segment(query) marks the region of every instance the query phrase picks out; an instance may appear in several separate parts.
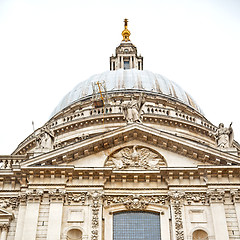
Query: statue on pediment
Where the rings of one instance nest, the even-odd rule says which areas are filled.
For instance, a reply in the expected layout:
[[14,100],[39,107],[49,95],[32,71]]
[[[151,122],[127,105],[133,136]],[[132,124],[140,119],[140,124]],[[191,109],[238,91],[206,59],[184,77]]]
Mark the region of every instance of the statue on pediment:
[[115,169],[159,169],[160,166],[166,166],[165,161],[163,156],[156,152],[148,148],[134,145],[135,146],[125,147],[115,152],[110,156],[109,157],[105,164],[106,167],[112,167]]
[[47,126],[45,126],[40,129],[40,133],[36,136],[37,149],[46,150],[51,150],[53,148],[54,138],[54,134],[52,130]]
[[222,123],[220,123],[218,128],[216,132],[212,134],[215,136],[215,137],[217,145],[220,149],[228,149],[232,147],[233,143],[234,134],[233,131],[232,127],[232,123],[228,126],[230,127],[224,127],[224,124]]
[[131,97],[130,101],[126,104],[123,104],[123,109],[124,119],[126,119],[127,123],[132,123],[137,122],[141,123],[142,122],[141,117],[142,108],[145,102],[145,99],[142,94],[141,94],[138,100],[137,100],[132,97]]

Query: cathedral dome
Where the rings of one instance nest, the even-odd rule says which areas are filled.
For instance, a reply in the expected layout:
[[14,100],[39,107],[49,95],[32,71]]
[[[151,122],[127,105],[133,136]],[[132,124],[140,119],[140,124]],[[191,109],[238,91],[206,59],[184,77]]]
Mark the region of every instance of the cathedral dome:
[[154,73],[150,71],[144,70],[138,70],[133,68],[128,70],[120,69],[113,71],[108,71],[98,74],[92,76],[86,80],[80,83],[62,99],[52,113],[51,117],[72,104],[91,96],[92,96],[93,92],[92,84],[97,82],[101,82],[105,81],[106,90],[108,93],[121,92],[134,92],[139,91],[148,94],[155,94],[171,99],[176,100],[197,111],[202,114],[201,110],[197,104],[188,93],[184,91],[181,87],[174,82],[166,78],[159,74]]

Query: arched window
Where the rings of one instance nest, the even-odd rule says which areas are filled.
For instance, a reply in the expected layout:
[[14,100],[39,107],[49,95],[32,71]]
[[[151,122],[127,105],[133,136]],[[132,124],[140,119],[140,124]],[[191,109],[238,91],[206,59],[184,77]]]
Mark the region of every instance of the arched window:
[[209,240],[208,235],[205,231],[201,230],[197,230],[193,232],[193,237],[192,235],[193,238],[191,239],[196,240],[208,240],[208,238]]
[[137,211],[129,211],[127,212],[123,212],[115,213],[113,216],[113,240],[161,240],[160,227],[160,214],[158,213],[147,212]]
[[67,240],[82,240],[82,232],[78,229],[72,229],[68,231],[67,234]]

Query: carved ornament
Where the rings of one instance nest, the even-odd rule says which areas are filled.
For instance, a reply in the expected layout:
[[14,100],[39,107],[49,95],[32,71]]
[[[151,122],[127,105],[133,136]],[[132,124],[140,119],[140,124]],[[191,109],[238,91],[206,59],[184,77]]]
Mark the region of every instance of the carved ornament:
[[237,202],[240,203],[240,190],[238,189],[234,189],[230,191],[231,195],[233,199],[233,202]]
[[68,204],[70,204],[74,202],[75,203],[81,203],[81,205],[84,205],[87,199],[87,192],[83,192],[81,193],[68,193],[67,196],[67,200]]
[[224,202],[225,198],[225,191],[222,189],[214,189],[212,190],[208,190],[207,194],[208,194],[210,202]]
[[64,201],[65,196],[66,194],[66,190],[64,189],[55,189],[53,190],[49,190],[49,197],[51,201]]
[[138,146],[139,145],[135,145],[133,146],[125,147],[121,149],[116,151],[108,157],[108,158],[105,164],[106,167],[111,167],[114,169],[150,169],[154,170],[155,169],[159,169],[160,166],[166,166],[164,158],[162,155],[146,147]]
[[19,199],[19,197],[18,197],[2,198],[1,196],[0,201],[0,208],[6,209],[10,207],[10,208],[15,209],[17,208],[20,202]]
[[129,210],[144,210],[150,204],[164,205],[168,199],[168,196],[163,195],[159,196],[144,196],[136,194],[135,195],[121,196],[105,196],[104,201],[106,206],[110,206],[116,204],[122,204]]
[[185,194],[184,192],[174,191],[170,191],[169,194],[171,202],[173,205],[174,212],[175,226],[176,239],[179,240],[184,240],[183,222],[182,213],[182,208],[183,200],[185,196]]
[[99,215],[100,207],[102,203],[103,192],[101,191],[92,191],[94,192],[90,192],[88,195],[91,200],[92,214],[92,223],[91,240],[96,240],[98,239],[98,235],[99,229],[98,231],[99,225]]
[[198,193],[186,193],[185,198],[188,205],[189,203],[189,205],[193,203],[202,203],[204,206],[208,201],[208,197],[206,193],[200,192]]

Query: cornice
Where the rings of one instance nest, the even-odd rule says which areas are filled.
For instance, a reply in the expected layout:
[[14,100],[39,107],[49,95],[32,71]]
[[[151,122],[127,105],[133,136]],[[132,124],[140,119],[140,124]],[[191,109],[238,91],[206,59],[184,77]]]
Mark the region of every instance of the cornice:
[[101,138],[98,136],[86,139],[82,141],[38,156],[21,163],[22,166],[41,165],[41,164],[52,165],[57,165],[65,162],[67,163],[98,152],[115,146],[119,146],[123,143],[125,143],[135,139],[167,150],[199,161],[204,163],[207,162],[214,165],[230,165],[234,164],[236,165],[240,164],[239,157],[221,151],[191,140],[160,130],[142,124],[134,123],[116,129],[108,132],[101,135]]

